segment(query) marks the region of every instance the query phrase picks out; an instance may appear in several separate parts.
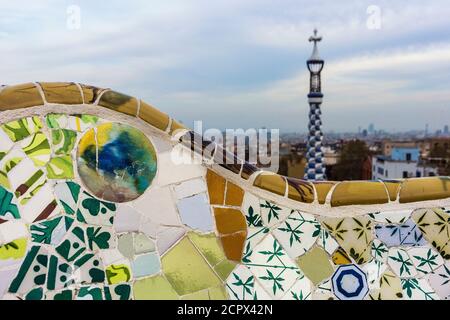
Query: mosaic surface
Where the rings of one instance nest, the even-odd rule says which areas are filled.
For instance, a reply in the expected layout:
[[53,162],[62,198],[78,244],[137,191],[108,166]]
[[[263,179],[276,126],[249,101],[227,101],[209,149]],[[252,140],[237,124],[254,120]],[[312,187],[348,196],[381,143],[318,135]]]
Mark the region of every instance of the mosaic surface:
[[244,190],[215,171],[202,165],[173,165],[170,160],[172,145],[161,138],[146,134],[134,127],[89,115],[48,114],[44,116],[31,116],[0,125],[0,296],[4,299],[55,300],[202,299],[281,299],[300,300],[323,299],[421,299],[425,300],[450,299],[450,209],[438,207],[423,209],[373,212],[349,217],[327,217],[290,208],[267,199],[261,194]]

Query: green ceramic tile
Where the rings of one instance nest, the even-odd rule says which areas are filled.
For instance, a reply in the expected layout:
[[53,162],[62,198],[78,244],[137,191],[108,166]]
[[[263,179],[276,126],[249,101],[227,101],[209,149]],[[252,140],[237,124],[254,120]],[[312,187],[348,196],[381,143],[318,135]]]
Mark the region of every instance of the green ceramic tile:
[[226,258],[224,253],[221,247],[219,242],[214,233],[212,233],[205,235],[199,234],[191,231],[188,235],[189,239],[192,241],[199,251],[203,254],[206,259],[211,265],[211,266],[215,266]]
[[228,298],[224,287],[221,286],[219,287],[209,289],[209,299],[212,300],[227,300]]
[[127,233],[118,237],[118,249],[122,254],[125,257],[131,259],[134,257],[133,237],[133,233]]
[[135,234],[134,241],[134,248],[135,254],[139,254],[151,252],[155,251],[155,243],[144,234]]
[[208,288],[217,286],[221,284],[220,280],[209,267],[206,261],[195,248],[193,244],[186,237],[173,248],[165,254],[162,259],[162,268],[165,275],[176,291],[181,296],[199,291]]
[[214,269],[221,279],[225,281],[236,266],[237,263],[232,261],[226,260],[224,260],[218,264],[214,267]]
[[162,276],[156,276],[154,277],[146,278],[135,281],[133,286],[134,298],[137,300],[177,300],[178,296],[168,281]]
[[297,263],[307,278],[308,278],[316,285],[322,281],[330,277],[333,273],[333,268],[329,260],[326,252],[322,248],[318,247],[314,247],[314,248],[299,258],[298,257]]
[[183,296],[181,299],[182,300],[209,300],[209,294],[208,290],[204,290],[197,292]]

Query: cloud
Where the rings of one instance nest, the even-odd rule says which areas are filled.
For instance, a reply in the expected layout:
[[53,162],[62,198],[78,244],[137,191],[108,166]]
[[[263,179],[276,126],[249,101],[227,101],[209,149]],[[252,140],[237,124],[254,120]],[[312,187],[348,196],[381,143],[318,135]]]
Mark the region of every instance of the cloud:
[[[308,83],[305,61],[311,53],[311,44],[306,40],[316,26],[325,38],[319,47],[326,61],[323,77],[324,100],[323,111],[325,130],[356,130],[357,126],[374,122],[379,127],[390,129],[423,128],[425,122],[436,128],[443,126],[450,117],[449,94],[450,75],[442,71],[450,69],[449,6],[442,0],[424,2],[416,0],[382,1],[371,0],[339,2],[328,0],[312,1],[298,0],[237,0],[197,1],[175,0],[168,2],[142,0],[95,2],[85,0],[65,1],[48,0],[36,1],[18,0],[0,3],[0,68],[1,82],[10,84],[31,81],[78,81],[114,89],[143,98],[190,125],[193,120],[201,119],[211,126],[222,128],[262,126],[280,128],[285,131],[306,131],[308,107],[306,98]],[[81,8],[81,30],[66,29],[67,6],[74,4]],[[366,25],[368,6],[374,4],[381,8],[382,25],[380,30],[369,30]]]

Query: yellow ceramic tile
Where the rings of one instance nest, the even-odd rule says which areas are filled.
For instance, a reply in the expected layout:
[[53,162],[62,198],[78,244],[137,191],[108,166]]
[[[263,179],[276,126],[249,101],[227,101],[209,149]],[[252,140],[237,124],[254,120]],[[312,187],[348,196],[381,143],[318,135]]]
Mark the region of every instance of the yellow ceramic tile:
[[241,231],[245,231],[247,226],[246,224],[246,220],[243,214],[238,210],[227,208],[214,208],[214,213],[216,222],[216,226],[219,233],[224,234],[229,234]]
[[301,256],[297,259],[297,263],[299,267],[306,277],[312,281],[315,286],[332,275],[334,270],[328,258],[328,254],[320,247],[316,246],[308,252]]
[[340,247],[333,253],[332,258],[334,264],[336,265],[351,264],[351,260],[350,259],[347,255],[345,251]]
[[332,236],[357,264],[362,264],[371,260],[371,243],[373,239],[373,223],[369,218],[363,216],[350,218],[325,218],[322,223]]
[[10,110],[28,107],[35,106],[43,105],[44,102],[41,96],[37,87],[32,83],[23,84],[14,86],[9,86],[0,91],[0,111]]
[[435,208],[433,209],[420,209],[413,212],[412,217],[414,221],[422,232],[426,240],[436,248],[444,259],[450,260],[450,240],[449,236],[450,232],[450,219],[449,214],[444,212],[441,208]]
[[227,184],[226,199],[225,203],[226,205],[235,206],[241,206],[243,199],[244,193],[242,189],[236,185],[228,181]]
[[219,240],[214,233],[206,234],[201,234],[194,232],[189,232],[188,236],[199,252],[202,253],[205,258],[210,264],[213,268],[215,266],[225,259],[226,259],[225,255],[220,245]]
[[226,256],[229,260],[240,262],[241,261],[245,243],[246,242],[247,232],[240,232],[236,233],[223,236],[221,238],[222,245]]
[[220,286],[221,281],[213,271],[205,260],[196,249],[189,239],[185,236],[176,246],[169,250],[161,259],[162,269],[167,279],[175,290],[180,296],[197,292],[208,288]]
[[75,104],[82,104],[83,102],[81,91],[75,83],[51,82],[45,82],[39,83],[44,93],[47,103]]
[[314,190],[313,185],[309,182],[297,179],[291,178],[286,178],[288,185],[288,198],[301,202],[308,203],[312,203],[314,200]]
[[326,198],[329,192],[334,185],[338,183],[334,182],[313,182],[313,184],[315,188],[316,191],[319,204],[324,204],[326,200]]
[[337,185],[334,190],[331,199],[331,206],[335,207],[339,206],[354,205],[379,204],[388,203],[388,194],[384,185],[382,182],[360,181],[349,181],[347,182],[342,182]]
[[188,129],[189,128],[185,126],[174,119],[172,119],[172,121],[169,133],[171,135],[177,134],[178,130]]
[[259,174],[256,178],[253,185],[257,187],[277,194],[283,196],[285,195],[286,187],[286,182],[285,178],[279,175],[275,174],[268,173],[262,172],[264,173]]
[[400,279],[391,271],[387,271],[382,274],[380,281],[380,300],[397,300],[403,298],[402,287]]
[[226,180],[222,177],[219,175],[208,169],[206,177],[208,187],[208,191],[211,205],[222,205],[224,202],[224,197]]
[[426,178],[408,179],[404,181],[401,186],[400,193],[400,203],[407,203],[411,202],[420,201],[450,198],[450,177],[433,177],[431,178]]
[[141,100],[139,114],[139,118],[140,118],[153,126],[163,131],[165,131],[167,128],[169,124],[169,116],[150,105]]
[[82,91],[84,99],[84,103],[87,104],[92,104],[97,101],[98,98],[106,89],[99,88],[97,87],[80,84]]
[[129,96],[113,91],[107,91],[100,97],[99,105],[115,111],[123,113],[128,115],[135,116],[137,115],[138,104],[138,100],[136,98]]
[[135,281],[133,285],[133,292],[135,300],[178,300],[178,295],[167,280],[167,279],[162,276],[156,276],[154,277],[140,279]]
[[400,181],[383,181],[388,191],[389,197],[391,201],[395,201],[397,199],[398,193],[400,189],[401,183]]

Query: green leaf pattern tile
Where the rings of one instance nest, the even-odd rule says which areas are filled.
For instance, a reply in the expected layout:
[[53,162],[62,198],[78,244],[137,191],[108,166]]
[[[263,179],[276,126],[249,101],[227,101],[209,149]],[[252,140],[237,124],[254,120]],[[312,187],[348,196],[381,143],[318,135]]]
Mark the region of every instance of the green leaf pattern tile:
[[[244,189],[237,202],[225,201],[231,191],[226,186],[243,187],[214,172],[224,187],[216,189],[212,200],[210,191],[204,198],[211,211],[241,212],[239,234],[230,229],[230,237],[240,235],[245,242],[241,260],[229,261],[230,251],[242,252],[242,246],[235,248],[221,238],[216,225],[205,232],[193,231],[182,224],[177,199],[196,195],[186,186],[204,186],[198,189],[204,192],[214,169],[200,170],[188,180],[185,175],[179,180],[155,165],[154,180],[142,196],[124,203],[100,199],[98,193],[91,192],[88,185],[79,176],[76,155],[82,135],[108,121],[88,114],[54,114],[32,116],[0,124],[0,298],[32,300],[226,299],[246,300],[269,299],[298,300],[335,299],[330,279],[338,266],[333,263],[356,263],[366,277],[370,291],[366,299],[415,299],[426,300],[450,298],[450,208],[429,208],[370,211],[365,214],[352,215],[351,207],[346,215],[320,215],[313,209],[317,204],[303,204],[302,211],[281,204],[292,203],[277,195],[268,200],[257,191]],[[418,244],[406,241],[398,245],[388,242],[375,226],[390,230],[398,229],[405,225],[420,230],[424,238]],[[158,160],[161,152],[168,152],[172,145],[149,133]],[[114,173],[115,187],[122,193],[121,176]],[[136,187],[147,182],[135,178]],[[159,199],[160,190],[164,190],[164,200]],[[107,139],[99,134],[97,138],[112,142]],[[224,221],[233,225],[237,221]],[[136,168],[132,165],[125,170]]]

